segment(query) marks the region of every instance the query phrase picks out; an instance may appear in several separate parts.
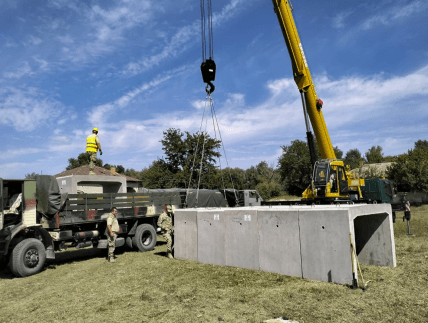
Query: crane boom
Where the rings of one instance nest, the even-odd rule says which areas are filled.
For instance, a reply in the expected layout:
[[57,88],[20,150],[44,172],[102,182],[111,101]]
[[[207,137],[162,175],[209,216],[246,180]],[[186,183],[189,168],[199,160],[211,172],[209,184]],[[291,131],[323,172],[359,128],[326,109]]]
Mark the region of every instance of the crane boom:
[[292,9],[288,0],[272,0],[283,34],[291,60],[294,79],[301,94],[305,109],[308,115],[323,159],[336,159],[334,151],[323,115],[320,107],[317,107],[318,99],[308,66],[293,17],[291,13]]

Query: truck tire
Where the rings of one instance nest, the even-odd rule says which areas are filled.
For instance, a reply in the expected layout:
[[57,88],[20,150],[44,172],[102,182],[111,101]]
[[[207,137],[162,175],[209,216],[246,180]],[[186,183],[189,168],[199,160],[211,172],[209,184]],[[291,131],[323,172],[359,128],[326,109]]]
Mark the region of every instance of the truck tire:
[[153,250],[155,246],[157,241],[157,237],[156,232],[153,226],[149,224],[141,224],[137,227],[135,235],[132,239],[132,243],[134,247],[136,247],[139,251],[143,252]]
[[22,241],[16,245],[12,252],[10,262],[10,268],[13,274],[18,277],[24,277],[28,276],[33,275],[41,271],[45,263],[46,257],[46,253],[45,248],[42,242],[38,240],[33,238],[29,238]]

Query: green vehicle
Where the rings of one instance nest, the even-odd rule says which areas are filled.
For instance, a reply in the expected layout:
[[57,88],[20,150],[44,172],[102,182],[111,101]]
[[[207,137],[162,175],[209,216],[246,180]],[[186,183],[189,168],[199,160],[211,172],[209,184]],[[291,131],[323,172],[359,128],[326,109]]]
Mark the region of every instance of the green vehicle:
[[369,203],[386,203],[391,204],[393,215],[392,213],[393,221],[395,223],[396,216],[396,212],[402,211],[406,211],[406,206],[405,195],[400,194],[398,193],[396,184],[392,181],[387,179],[365,179],[365,185],[361,187],[361,191],[363,196],[363,200]]

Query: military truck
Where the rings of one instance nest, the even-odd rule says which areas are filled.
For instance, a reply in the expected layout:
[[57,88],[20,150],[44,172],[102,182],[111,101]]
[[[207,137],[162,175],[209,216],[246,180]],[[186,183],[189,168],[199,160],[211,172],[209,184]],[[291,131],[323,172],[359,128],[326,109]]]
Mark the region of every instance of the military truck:
[[[115,247],[127,246],[138,250],[142,252],[154,249],[157,242],[157,221],[164,205],[168,204],[172,205],[173,209],[187,207],[202,206],[227,206],[226,199],[220,191],[216,190],[197,192],[193,190],[192,194],[182,189],[158,190],[144,190],[140,192],[118,193],[84,193],[70,194],[60,190],[57,180],[52,176],[40,175],[33,179],[0,179],[0,263],[9,266],[12,273],[19,277],[23,277],[35,274],[42,270],[46,259],[55,259],[55,253],[62,251],[70,247],[78,248],[93,247],[107,249],[106,222],[104,216],[115,206],[118,210],[117,216],[120,228]],[[195,196],[199,196],[199,204],[195,204]],[[247,204],[251,201],[247,198]]]

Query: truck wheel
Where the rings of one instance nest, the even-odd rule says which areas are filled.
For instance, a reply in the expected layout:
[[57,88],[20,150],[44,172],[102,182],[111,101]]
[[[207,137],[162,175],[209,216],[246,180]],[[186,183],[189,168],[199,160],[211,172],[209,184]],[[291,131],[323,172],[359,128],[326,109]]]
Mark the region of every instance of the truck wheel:
[[17,244],[13,250],[11,255],[10,268],[14,275],[20,277],[24,277],[32,275],[40,272],[44,265],[46,258],[46,253],[45,248],[42,242],[38,240],[33,238],[29,238],[24,240]]
[[141,252],[153,250],[156,244],[157,240],[156,232],[153,226],[149,224],[142,224],[137,227],[137,229],[135,235],[132,239],[132,242],[133,246],[137,248]]

